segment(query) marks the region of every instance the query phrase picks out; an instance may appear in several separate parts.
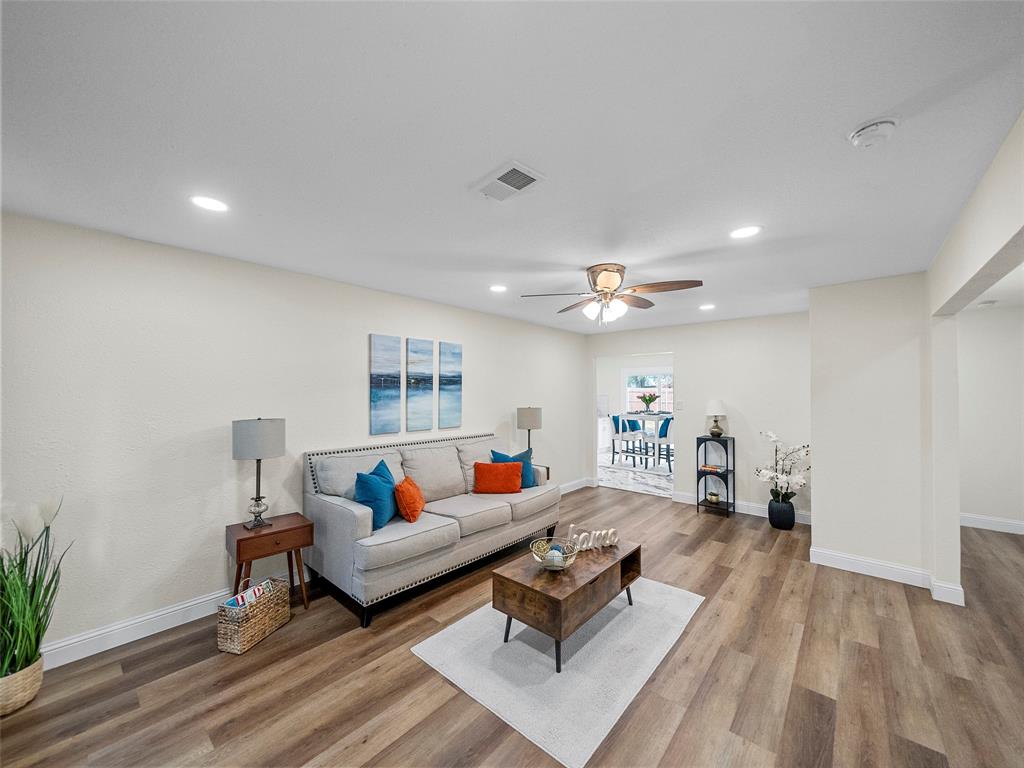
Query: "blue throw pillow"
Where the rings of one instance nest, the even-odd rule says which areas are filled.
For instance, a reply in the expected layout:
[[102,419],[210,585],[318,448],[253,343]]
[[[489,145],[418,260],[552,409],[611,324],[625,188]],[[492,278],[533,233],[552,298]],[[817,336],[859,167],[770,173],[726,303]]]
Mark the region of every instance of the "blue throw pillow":
[[642,431],[640,424],[638,420],[626,420],[630,430],[635,431]]
[[372,528],[375,530],[384,527],[397,513],[397,505],[395,499],[395,482],[393,476],[383,459],[376,466],[371,473],[356,473],[355,494],[357,502],[370,507],[373,512]]
[[518,454],[511,456],[492,450],[491,453],[492,463],[507,463],[520,462],[522,465],[522,475],[521,488],[525,489],[536,486],[532,461],[532,447]]
[[667,419],[663,420],[659,429],[658,438],[666,438],[668,435],[668,431],[672,418]]

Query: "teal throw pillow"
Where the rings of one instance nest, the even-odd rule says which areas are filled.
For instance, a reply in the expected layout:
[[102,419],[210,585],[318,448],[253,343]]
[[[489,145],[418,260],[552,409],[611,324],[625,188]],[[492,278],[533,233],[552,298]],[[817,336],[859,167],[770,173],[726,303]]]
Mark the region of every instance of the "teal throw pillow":
[[375,530],[384,527],[397,513],[397,505],[395,499],[395,482],[393,476],[383,459],[376,466],[371,473],[357,473],[355,487],[356,502],[371,507],[373,514],[372,528]]
[[492,463],[511,463],[518,462],[522,464],[522,475],[521,488],[524,489],[536,486],[534,470],[532,463],[532,448],[512,456],[491,450]]

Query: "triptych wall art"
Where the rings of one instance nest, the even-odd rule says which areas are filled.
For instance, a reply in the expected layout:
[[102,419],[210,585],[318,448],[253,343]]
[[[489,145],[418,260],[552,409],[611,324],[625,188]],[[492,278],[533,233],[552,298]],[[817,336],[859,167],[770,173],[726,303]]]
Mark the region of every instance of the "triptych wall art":
[[370,381],[369,398],[371,435],[398,433],[402,431],[402,393],[405,389],[405,431],[428,431],[434,428],[435,379],[437,383],[437,426],[442,429],[460,427],[462,407],[462,344],[442,341],[438,343],[438,366],[435,373],[435,349],[433,340],[405,338],[405,367],[403,388],[402,363],[402,339],[398,336],[369,334],[370,358],[369,363]]

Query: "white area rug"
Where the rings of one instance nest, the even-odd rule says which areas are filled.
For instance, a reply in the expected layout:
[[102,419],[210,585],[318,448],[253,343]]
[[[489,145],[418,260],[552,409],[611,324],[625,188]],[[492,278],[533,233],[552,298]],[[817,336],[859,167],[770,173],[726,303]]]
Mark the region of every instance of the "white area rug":
[[411,651],[464,691],[568,768],[582,768],[681,634],[704,598],[698,595],[663,583],[640,578],[631,586],[635,605],[629,606],[624,592],[562,644],[562,673],[555,674],[554,640],[514,620],[508,644],[502,643],[505,616],[488,604],[413,647]]

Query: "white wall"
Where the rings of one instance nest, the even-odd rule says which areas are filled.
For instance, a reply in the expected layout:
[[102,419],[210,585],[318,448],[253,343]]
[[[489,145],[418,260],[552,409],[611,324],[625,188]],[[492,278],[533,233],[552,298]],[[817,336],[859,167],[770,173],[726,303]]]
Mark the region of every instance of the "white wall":
[[928,418],[928,338],[926,281],[923,273],[817,288],[810,291],[811,413],[815,513],[811,539],[814,547],[917,569],[929,568],[923,545],[925,522],[925,484],[930,478],[924,445]]
[[[48,642],[225,588],[233,571],[224,548],[224,524],[240,521],[253,489],[254,465],[231,460],[230,421],[259,416],[287,418],[287,457],[264,462],[264,488],[273,514],[301,509],[301,451],[368,443],[368,332],[462,341],[464,353],[463,428],[447,434],[494,430],[525,445],[525,434],[513,431],[516,406],[544,406],[544,428],[532,436],[538,461],[551,464],[554,481],[564,483],[585,476],[593,406],[577,392],[590,363],[583,336],[237,261],[44,221],[5,215],[3,219],[3,491],[5,500],[33,500],[54,492],[65,494],[65,506],[54,529],[61,542],[75,542],[65,562],[62,586]],[[284,571],[284,560],[261,564],[259,573]],[[399,439],[427,437],[414,432]]]
[[960,437],[961,514],[973,517],[1006,519],[1024,525],[1024,306],[967,310],[958,315]]
[[640,370],[652,372],[673,372],[673,356],[669,354],[656,354],[654,355],[620,355],[609,357],[601,357],[596,360],[597,386],[597,397],[607,396],[609,404],[609,413],[621,413],[625,408],[625,376]]
[[[782,315],[650,329],[640,332],[623,332],[588,336],[590,355],[596,361],[603,357],[672,352],[676,419],[674,430],[677,458],[674,475],[676,493],[695,495],[694,450],[695,436],[707,433],[706,402],[714,397],[723,400],[729,414],[723,423],[728,434],[736,437],[737,469],[737,494],[739,501],[765,505],[770,498],[767,485],[756,480],[752,468],[770,458],[769,444],[758,433],[769,430],[777,432],[786,442],[796,444],[810,440],[809,333],[807,313]],[[808,512],[812,506],[809,486],[793,500],[799,511]]]
[[1013,127],[963,209],[928,271],[929,313],[950,314],[957,312],[1021,263],[1024,252],[1024,147],[1024,113]]

